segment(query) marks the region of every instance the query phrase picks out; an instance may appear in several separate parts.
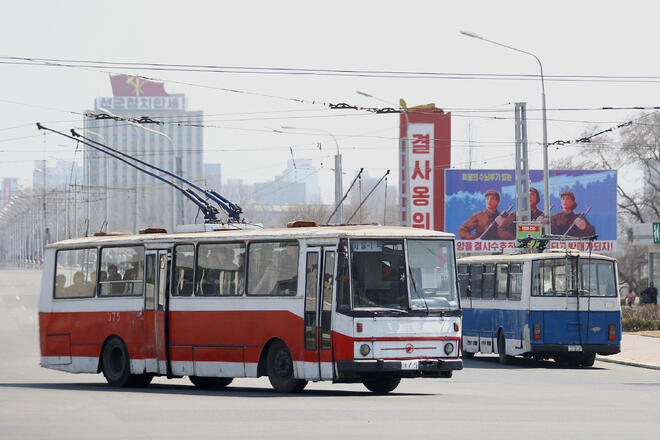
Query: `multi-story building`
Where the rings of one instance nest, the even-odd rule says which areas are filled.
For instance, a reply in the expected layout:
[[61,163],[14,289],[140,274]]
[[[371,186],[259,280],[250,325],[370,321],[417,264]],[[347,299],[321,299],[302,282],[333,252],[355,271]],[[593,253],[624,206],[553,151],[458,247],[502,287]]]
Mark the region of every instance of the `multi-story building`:
[[3,178],[0,184],[0,209],[4,208],[8,203],[12,196],[19,192],[18,178]]
[[312,159],[298,159],[296,160],[288,159],[286,168],[281,176],[276,176],[272,181],[254,184],[254,199],[257,204],[266,205],[289,205],[318,204],[321,202],[320,197],[320,189],[318,177],[318,169],[314,168]]
[[46,160],[35,160],[34,164],[32,184],[33,191],[42,191],[45,189],[54,189],[73,192],[77,191],[82,183],[82,167],[73,161],[56,161],[54,166],[48,166]]
[[[161,84],[126,75],[111,76],[113,96],[95,98],[94,109],[85,112],[84,135],[91,140],[102,143],[122,152],[179,175],[197,184],[204,185],[203,156],[203,111],[186,111],[187,101],[183,94],[167,94]],[[99,230],[106,221],[108,230],[136,231],[144,227],[161,226],[173,231],[175,225],[195,222],[197,212],[193,206],[178,192],[168,185],[114,158],[85,146],[84,169],[87,206],[87,213],[92,231]],[[142,120],[139,125],[129,120]]]

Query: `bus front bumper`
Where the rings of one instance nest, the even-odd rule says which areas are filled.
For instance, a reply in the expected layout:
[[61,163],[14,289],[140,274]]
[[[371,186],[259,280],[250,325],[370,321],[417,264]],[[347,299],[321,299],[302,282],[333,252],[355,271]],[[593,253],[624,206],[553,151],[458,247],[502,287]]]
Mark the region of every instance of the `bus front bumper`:
[[620,352],[620,344],[531,344],[531,351],[534,353],[596,353],[600,355],[606,355],[615,354]]
[[421,359],[399,360],[368,359],[370,360],[345,360],[336,362],[339,374],[346,373],[360,374],[389,373],[401,377],[444,376],[446,372],[463,369],[463,363],[462,359]]

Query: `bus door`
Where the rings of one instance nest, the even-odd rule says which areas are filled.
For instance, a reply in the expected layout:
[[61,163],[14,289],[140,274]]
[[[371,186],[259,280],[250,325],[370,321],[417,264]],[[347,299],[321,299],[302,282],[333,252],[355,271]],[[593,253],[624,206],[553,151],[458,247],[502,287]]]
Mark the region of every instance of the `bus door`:
[[333,380],[333,364],[331,327],[333,291],[335,285],[336,247],[316,247],[307,249],[305,265],[304,343],[305,378],[312,380]]
[[168,374],[169,367],[166,336],[166,321],[165,317],[167,293],[169,285],[169,268],[171,256],[169,250],[155,250],[146,252],[145,276],[146,286],[144,321],[145,347],[145,355],[147,359],[147,371],[163,374]]
[[566,305],[567,316],[566,329],[566,339],[565,344],[580,344],[585,342],[582,334],[583,332],[581,320],[581,303],[578,294],[577,258],[564,258],[564,265],[565,291],[567,304]]

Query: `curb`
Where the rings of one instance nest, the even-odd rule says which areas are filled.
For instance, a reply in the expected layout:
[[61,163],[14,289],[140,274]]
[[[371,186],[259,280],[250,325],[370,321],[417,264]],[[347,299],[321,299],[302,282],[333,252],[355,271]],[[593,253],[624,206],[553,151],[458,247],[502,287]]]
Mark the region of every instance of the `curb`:
[[619,364],[629,366],[643,368],[656,370],[660,370],[660,365],[646,364],[639,362],[630,361],[622,360],[610,359],[599,356],[595,359],[602,362]]

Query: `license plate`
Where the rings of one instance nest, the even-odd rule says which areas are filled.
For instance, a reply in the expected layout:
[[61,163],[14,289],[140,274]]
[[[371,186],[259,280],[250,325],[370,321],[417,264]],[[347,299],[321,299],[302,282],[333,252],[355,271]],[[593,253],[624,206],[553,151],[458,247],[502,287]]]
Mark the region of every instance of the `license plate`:
[[417,360],[404,360],[406,361],[401,361],[401,369],[404,370],[415,370],[419,369],[419,361]]
[[581,352],[582,350],[582,346],[580,345],[568,345],[568,351],[571,352]]

